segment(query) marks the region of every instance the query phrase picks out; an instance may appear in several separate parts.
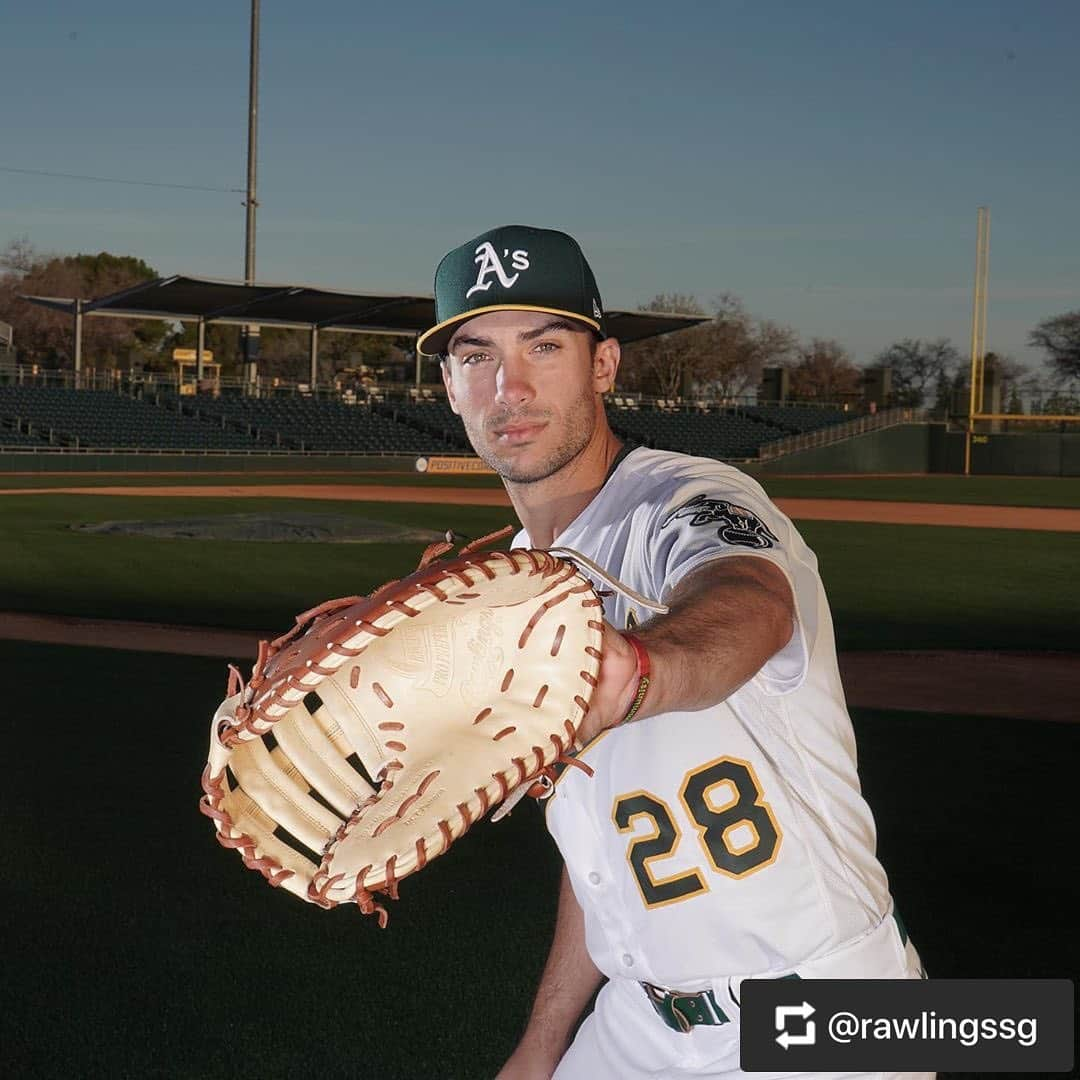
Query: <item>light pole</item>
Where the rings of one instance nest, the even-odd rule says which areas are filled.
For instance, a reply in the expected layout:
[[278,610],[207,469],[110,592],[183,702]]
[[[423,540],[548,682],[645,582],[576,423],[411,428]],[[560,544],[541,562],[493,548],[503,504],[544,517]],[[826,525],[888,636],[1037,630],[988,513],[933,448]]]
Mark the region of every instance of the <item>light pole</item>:
[[990,212],[988,207],[979,207],[977,217],[976,261],[972,319],[968,419],[965,435],[964,474],[971,475],[971,448],[976,417],[984,411],[984,370],[986,335],[986,315],[990,230]]
[[[256,194],[259,33],[260,0],[251,0],[249,71],[249,94],[246,208],[244,285],[254,284],[255,276],[256,211],[258,204]],[[243,331],[243,345],[246,381],[250,387],[256,386],[260,337],[260,329],[258,325],[247,324]]]

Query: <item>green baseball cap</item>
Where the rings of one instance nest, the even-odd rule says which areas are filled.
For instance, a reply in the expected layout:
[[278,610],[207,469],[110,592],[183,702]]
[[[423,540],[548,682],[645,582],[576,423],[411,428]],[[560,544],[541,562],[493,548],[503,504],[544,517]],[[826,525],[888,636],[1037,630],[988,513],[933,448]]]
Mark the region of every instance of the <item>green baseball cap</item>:
[[537,311],[564,316],[606,337],[600,294],[592,272],[577,242],[564,232],[521,225],[506,225],[487,231],[448,253],[440,262],[435,273],[435,325],[417,338],[418,351],[429,356],[444,353],[454,332],[461,323],[486,312],[505,310]]

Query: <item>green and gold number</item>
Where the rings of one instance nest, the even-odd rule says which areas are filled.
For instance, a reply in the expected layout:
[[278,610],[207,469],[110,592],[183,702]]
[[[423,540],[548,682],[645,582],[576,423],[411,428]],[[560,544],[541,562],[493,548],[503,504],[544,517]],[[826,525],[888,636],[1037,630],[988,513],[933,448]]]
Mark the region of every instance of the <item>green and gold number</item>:
[[[683,779],[678,796],[694,825],[711,870],[732,878],[742,878],[774,862],[782,836],[749,762],[724,756],[690,770]],[[645,905],[651,908],[683,900],[709,889],[705,874],[699,868],[660,878],[654,872],[653,863],[673,854],[681,839],[681,832],[672,811],[662,799],[650,792],[639,790],[616,797],[612,817],[619,832],[633,832],[635,818],[647,817],[653,826],[650,833],[633,837],[626,854]]]

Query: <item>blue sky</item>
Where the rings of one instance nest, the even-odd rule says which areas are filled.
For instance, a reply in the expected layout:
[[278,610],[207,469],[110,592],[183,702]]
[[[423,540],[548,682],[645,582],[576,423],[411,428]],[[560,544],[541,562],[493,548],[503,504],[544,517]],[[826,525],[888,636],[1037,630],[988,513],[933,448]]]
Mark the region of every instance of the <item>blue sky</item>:
[[[988,346],[1037,367],[1041,359],[1025,345],[1028,330],[1043,317],[1080,307],[1079,5],[1073,2],[892,3],[804,2],[474,2],[383,5],[262,0],[257,278],[343,288],[430,291],[433,266],[447,249],[494,225],[515,222],[563,228],[580,238],[609,307],[634,307],[659,292],[693,293],[704,303],[725,290],[740,295],[752,313],[792,325],[802,336],[836,337],[863,363],[898,337],[951,337],[963,352],[969,347],[977,206],[991,208]],[[8,2],[0,56],[0,98],[5,104],[0,167],[243,189],[246,169],[248,1]],[[0,171],[0,245],[25,234],[40,249],[62,252],[107,250],[141,256],[160,272],[239,278],[243,273],[244,217],[241,194],[85,182]]]

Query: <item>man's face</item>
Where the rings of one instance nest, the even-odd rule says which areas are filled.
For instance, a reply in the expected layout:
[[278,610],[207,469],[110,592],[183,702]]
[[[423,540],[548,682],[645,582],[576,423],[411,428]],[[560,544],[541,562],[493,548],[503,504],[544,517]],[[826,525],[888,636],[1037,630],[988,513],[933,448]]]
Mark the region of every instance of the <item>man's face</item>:
[[593,436],[603,408],[597,396],[611,387],[618,364],[619,345],[611,338],[595,346],[593,335],[565,319],[541,312],[503,311],[480,315],[459,326],[450,341],[442,371],[452,409],[461,416],[470,441],[479,457],[507,481],[529,484],[552,476],[580,454]]

